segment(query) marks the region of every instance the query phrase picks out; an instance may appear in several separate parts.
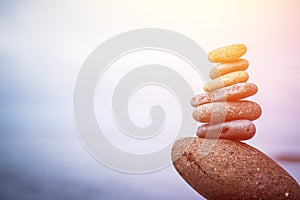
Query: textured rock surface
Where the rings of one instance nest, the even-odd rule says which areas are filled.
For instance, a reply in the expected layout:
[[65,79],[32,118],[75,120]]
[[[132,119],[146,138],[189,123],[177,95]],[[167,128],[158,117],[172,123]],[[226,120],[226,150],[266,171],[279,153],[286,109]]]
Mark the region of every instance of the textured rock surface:
[[205,93],[199,94],[192,98],[191,103],[192,106],[195,107],[208,103],[215,102],[235,101],[254,95],[258,90],[257,86],[255,84],[251,83],[239,83],[234,85],[226,87],[213,91],[209,93]]
[[249,120],[234,120],[232,121],[215,124],[207,124],[199,126],[197,130],[197,136],[201,138],[225,139],[238,140],[247,140],[251,138],[255,135],[256,129],[254,124]]
[[229,73],[207,82],[204,86],[203,88],[206,92],[210,92],[227,86],[233,85],[238,83],[245,82],[249,79],[249,75],[247,72],[243,71],[235,71],[230,73]]
[[241,100],[242,101],[226,102],[216,102],[202,105],[197,107],[193,112],[193,117],[196,121],[206,123],[210,123],[213,114],[215,119],[221,118],[219,119],[221,119],[225,117],[225,121],[230,121],[240,119],[254,120],[260,117],[262,112],[261,107],[256,103],[251,101]]
[[193,188],[200,194],[206,198],[211,200],[230,199],[300,199],[300,188],[297,182],[282,168],[272,160],[260,151],[244,143],[230,140],[218,140],[208,155],[204,157],[200,157],[203,143],[209,139],[193,138],[182,138],[175,143],[172,150],[172,156],[173,164],[177,171],[186,181]]
[[247,60],[245,59],[239,59],[231,62],[221,63],[220,63],[212,68],[209,75],[211,79],[214,79],[228,73],[241,70],[245,70],[248,68],[249,64]]
[[210,61],[215,63],[218,62],[230,62],[236,60],[245,54],[247,50],[247,47],[243,44],[232,44],[234,45],[230,45],[219,48],[212,51],[208,54],[208,57]]

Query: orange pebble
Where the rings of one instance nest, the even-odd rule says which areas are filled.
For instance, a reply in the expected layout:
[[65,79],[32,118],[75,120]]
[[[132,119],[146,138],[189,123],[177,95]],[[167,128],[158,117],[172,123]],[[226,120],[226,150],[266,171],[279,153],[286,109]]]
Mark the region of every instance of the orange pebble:
[[211,69],[210,74],[211,79],[214,79],[223,75],[227,74],[231,72],[238,71],[242,70],[243,71],[247,69],[249,65],[248,61],[245,59],[239,59],[234,61],[226,63],[220,63]]
[[248,80],[249,76],[247,72],[243,71],[236,71],[234,72],[233,72],[226,74],[206,83],[203,88],[206,92],[210,92],[221,88],[224,87],[236,84],[236,83],[240,83],[245,82]]
[[236,60],[245,54],[247,50],[247,47],[243,44],[234,44],[232,45],[231,45],[219,48],[212,51],[208,54],[208,57],[210,61],[215,63],[220,62],[230,62]]
[[223,102],[215,102],[201,105],[194,109],[193,113],[193,117],[196,121],[204,123],[208,123],[213,124],[222,122],[227,121],[225,122],[230,121],[242,119],[250,120],[250,121],[258,119],[261,116],[262,112],[260,105],[254,102],[245,100],[239,100],[241,101]]

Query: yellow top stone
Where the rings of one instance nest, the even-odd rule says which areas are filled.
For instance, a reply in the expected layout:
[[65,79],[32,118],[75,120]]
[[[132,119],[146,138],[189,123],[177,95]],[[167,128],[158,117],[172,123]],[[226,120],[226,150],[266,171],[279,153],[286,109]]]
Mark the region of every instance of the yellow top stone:
[[245,54],[247,50],[247,47],[243,44],[232,44],[234,45],[225,46],[214,50],[209,53],[208,56],[209,60],[214,63],[221,62],[230,62],[236,60]]

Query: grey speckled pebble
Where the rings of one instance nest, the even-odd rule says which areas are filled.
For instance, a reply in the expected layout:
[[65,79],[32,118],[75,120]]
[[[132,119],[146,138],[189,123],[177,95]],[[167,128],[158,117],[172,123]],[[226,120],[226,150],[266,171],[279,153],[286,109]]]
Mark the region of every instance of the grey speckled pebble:
[[203,142],[209,139],[195,138],[183,138],[176,141],[172,150],[172,156],[173,164],[178,172],[188,183],[192,187],[200,194],[206,198],[211,200],[242,199],[295,199],[300,200],[300,188],[297,182],[282,168],[271,159],[261,152],[253,147],[241,142],[223,139],[218,141],[209,154],[204,158],[199,155],[199,151],[202,147]]

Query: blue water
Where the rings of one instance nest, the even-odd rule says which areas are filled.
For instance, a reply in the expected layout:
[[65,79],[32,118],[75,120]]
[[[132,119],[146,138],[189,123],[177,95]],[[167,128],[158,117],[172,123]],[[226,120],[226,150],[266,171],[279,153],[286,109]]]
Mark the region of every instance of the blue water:
[[167,168],[159,172],[141,175],[135,175],[120,173],[103,166],[91,158],[76,139],[51,139],[33,138],[29,139],[25,137],[23,138],[10,138],[1,140],[0,148],[2,156],[0,162],[1,167],[0,176],[1,183],[0,192],[1,199],[103,199],[183,199],[187,198],[192,199],[199,199],[197,194],[182,180],[172,167]]

